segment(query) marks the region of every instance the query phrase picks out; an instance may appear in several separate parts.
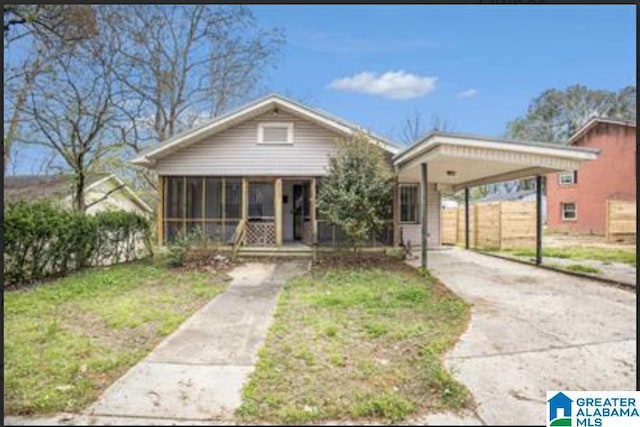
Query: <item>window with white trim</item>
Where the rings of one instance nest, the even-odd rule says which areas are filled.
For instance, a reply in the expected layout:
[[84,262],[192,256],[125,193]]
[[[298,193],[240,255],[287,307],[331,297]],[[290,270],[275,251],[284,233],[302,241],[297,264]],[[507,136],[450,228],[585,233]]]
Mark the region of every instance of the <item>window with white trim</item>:
[[399,184],[399,194],[400,216],[400,222],[405,223],[418,223],[419,210],[418,195],[419,184]]
[[293,122],[263,122],[258,124],[258,130],[257,141],[261,144],[293,144]]
[[559,173],[558,177],[560,186],[561,185],[569,185],[577,183],[577,171],[575,170],[573,171],[567,171]]
[[573,221],[577,220],[577,207],[575,203],[561,203],[561,212],[562,220],[565,221]]

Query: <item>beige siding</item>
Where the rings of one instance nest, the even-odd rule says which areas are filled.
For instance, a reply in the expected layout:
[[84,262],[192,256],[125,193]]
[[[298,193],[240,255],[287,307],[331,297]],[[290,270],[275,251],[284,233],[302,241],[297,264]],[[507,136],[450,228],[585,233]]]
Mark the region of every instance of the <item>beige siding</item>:
[[[158,161],[156,171],[161,175],[214,175],[257,176],[261,175],[296,176],[313,176],[324,175],[328,160],[328,156],[338,135],[316,124],[287,113],[279,112],[277,116],[266,114],[239,124],[227,130],[189,146]],[[269,145],[257,143],[257,124],[263,121],[294,122],[294,144]]]
[[[428,240],[428,246],[433,247],[440,245],[440,216],[441,196],[436,188],[436,184],[429,184],[428,199],[428,210],[427,214],[428,218],[428,231],[429,235]],[[410,241],[413,248],[421,245],[421,224],[401,224],[400,225],[404,242]],[[420,195],[422,195],[422,191],[420,191]],[[420,221],[422,217],[420,213]]]

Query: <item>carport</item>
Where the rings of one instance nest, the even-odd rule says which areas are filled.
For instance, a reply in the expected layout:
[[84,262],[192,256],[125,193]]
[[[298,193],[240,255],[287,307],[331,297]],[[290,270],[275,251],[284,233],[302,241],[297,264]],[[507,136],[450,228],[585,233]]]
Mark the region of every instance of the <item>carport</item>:
[[542,190],[542,176],[550,173],[578,169],[583,161],[595,160],[600,150],[555,144],[527,142],[437,131],[429,134],[393,158],[394,169],[400,181],[420,182],[422,190],[421,213],[421,266],[427,267],[428,184],[435,183],[439,192],[452,193],[461,190],[465,190],[465,247],[469,249],[469,187],[532,177],[536,177],[536,263],[540,265],[542,258],[542,206],[541,202]]

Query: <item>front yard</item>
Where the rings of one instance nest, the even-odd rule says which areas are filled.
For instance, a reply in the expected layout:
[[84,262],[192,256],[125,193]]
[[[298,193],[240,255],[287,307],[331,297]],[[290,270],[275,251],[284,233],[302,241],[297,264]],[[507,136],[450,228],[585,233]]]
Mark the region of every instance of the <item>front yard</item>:
[[146,355],[166,336],[198,309],[226,288],[226,275],[183,271],[144,262],[89,270],[58,280],[20,291],[4,291],[4,414],[25,414],[80,410],[97,398],[105,388]]
[[310,273],[287,282],[280,296],[275,317],[255,370],[243,391],[243,403],[236,413],[244,422],[299,423],[326,420],[366,419],[388,422],[397,422],[424,411],[459,410],[473,406],[472,397],[465,387],[454,380],[441,363],[442,354],[453,345],[466,327],[469,317],[469,306],[451,293],[432,277],[423,277],[400,261],[386,260],[372,263],[364,268],[335,265],[317,266]]

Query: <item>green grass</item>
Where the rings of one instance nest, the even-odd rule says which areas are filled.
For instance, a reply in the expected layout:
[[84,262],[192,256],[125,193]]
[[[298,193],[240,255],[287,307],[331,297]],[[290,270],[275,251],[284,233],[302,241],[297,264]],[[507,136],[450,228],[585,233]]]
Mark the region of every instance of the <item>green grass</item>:
[[[584,260],[595,260],[605,262],[618,262],[636,266],[636,252],[631,250],[593,247],[582,247],[573,247],[551,248],[543,248],[543,257],[552,257],[565,259]],[[535,249],[528,249],[507,250],[501,251],[511,255],[526,257],[535,257]]]
[[586,265],[578,264],[572,264],[561,267],[563,268],[570,271],[585,273],[594,274],[598,274],[602,271],[600,269]]
[[547,265],[556,268],[576,272],[592,274],[600,274],[601,270],[597,268],[591,266],[580,264],[572,264],[566,265],[554,263],[547,264]]
[[209,273],[185,272],[147,263],[135,263],[90,270],[24,290],[4,292],[4,414],[29,414],[80,410],[97,398],[106,387],[142,358],[189,316],[227,286],[223,277]]
[[315,269],[307,275],[295,278],[286,283],[280,296],[275,318],[253,374],[243,390],[243,403],[236,413],[242,421],[296,424],[322,420],[363,419],[397,422],[418,411],[447,409],[456,410],[473,406],[471,395],[464,386],[454,380],[441,363],[442,354],[454,344],[467,325],[469,313],[468,305],[444,289],[435,279],[422,277],[414,270],[398,261],[382,267],[365,269],[338,267]]

